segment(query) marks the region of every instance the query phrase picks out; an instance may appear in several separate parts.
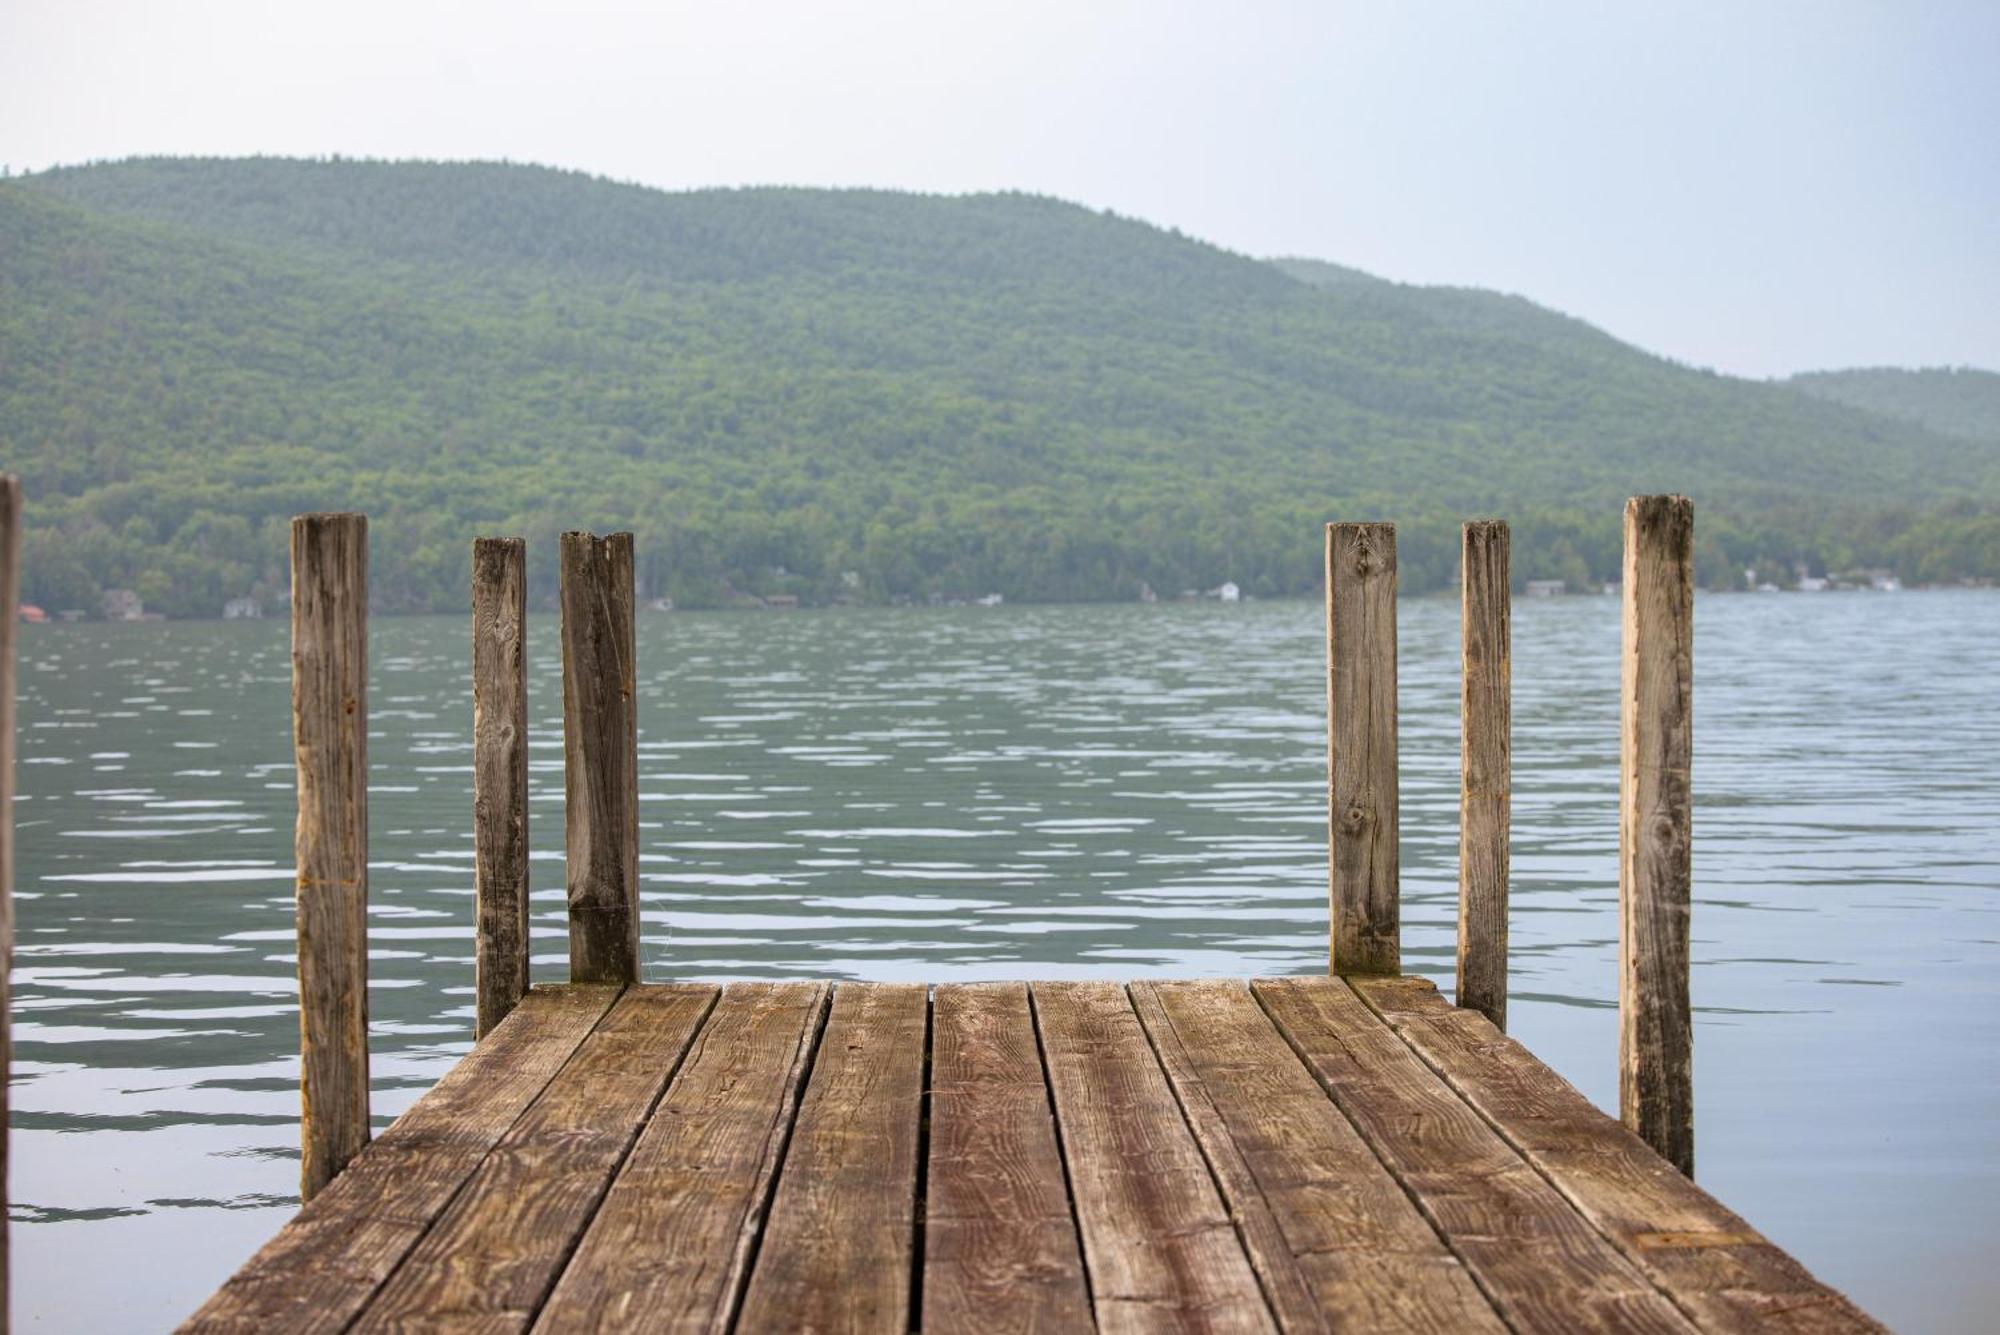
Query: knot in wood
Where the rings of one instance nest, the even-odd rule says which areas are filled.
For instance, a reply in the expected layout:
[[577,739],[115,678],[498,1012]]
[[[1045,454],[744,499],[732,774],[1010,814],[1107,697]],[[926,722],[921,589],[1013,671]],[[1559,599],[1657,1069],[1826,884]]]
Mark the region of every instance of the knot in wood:
[[1341,825],[1347,831],[1359,831],[1369,823],[1371,816],[1369,809],[1358,803],[1351,803],[1342,814]]

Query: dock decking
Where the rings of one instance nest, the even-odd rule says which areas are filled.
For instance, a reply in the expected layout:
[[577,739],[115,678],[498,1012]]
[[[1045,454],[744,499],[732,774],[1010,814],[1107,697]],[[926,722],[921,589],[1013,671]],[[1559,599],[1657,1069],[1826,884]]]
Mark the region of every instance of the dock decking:
[[1476,1013],[1447,1005],[1424,979],[1298,977],[1253,981],[945,985],[791,982],[538,987],[424,1098],[357,1157],[182,1328],[189,1331],[508,1330],[815,1331],[1833,1331],[1881,1329]]

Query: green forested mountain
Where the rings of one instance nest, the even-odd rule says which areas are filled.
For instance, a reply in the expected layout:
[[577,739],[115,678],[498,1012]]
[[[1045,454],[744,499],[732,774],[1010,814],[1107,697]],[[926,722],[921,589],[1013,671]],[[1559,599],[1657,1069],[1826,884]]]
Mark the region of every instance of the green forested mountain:
[[1971,368],[1932,368],[1920,369],[1868,368],[1803,374],[1792,378],[1790,384],[1813,396],[1924,425],[1936,432],[2000,444],[2000,374]]
[[212,615],[226,597],[282,588],[285,518],[301,509],[365,508],[372,516],[374,595],[384,610],[463,607],[469,538],[484,531],[528,534],[539,595],[551,590],[556,532],[571,527],[636,529],[645,592],[696,605],[785,592],[815,601],[1005,594],[1012,599],[1108,599],[1236,581],[1255,595],[1303,593],[1317,582],[1318,524],[1333,516],[1400,520],[1404,587],[1449,583],[1459,517],[1499,513],[1514,519],[1517,577],[1615,576],[1619,502],[1634,491],[1685,490],[1697,499],[1703,581],[1724,582],[1752,561],[1899,565],[1908,579],[2000,574],[2000,449],[1799,391],[1682,368],[1517,297],[1398,285],[1314,261],[1256,261],[1147,225],[1040,197],[769,189],[668,193],[520,166],[140,159],[0,181],[0,453],[31,494],[27,597],[52,607],[93,606],[101,588],[132,587],[169,615]]

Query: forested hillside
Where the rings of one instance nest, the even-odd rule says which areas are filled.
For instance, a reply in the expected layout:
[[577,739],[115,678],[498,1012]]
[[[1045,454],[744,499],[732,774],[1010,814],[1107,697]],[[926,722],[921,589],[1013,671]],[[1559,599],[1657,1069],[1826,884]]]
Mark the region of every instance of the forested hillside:
[[1703,582],[1727,582],[1752,561],[1898,565],[1909,579],[2000,574],[2000,449],[1799,392],[1678,367],[1517,297],[1392,284],[1336,266],[1250,260],[1151,226],[1043,198],[763,189],[672,194],[533,167],[342,162],[143,160],[0,180],[0,453],[31,494],[27,597],[50,607],[92,607],[104,587],[130,587],[169,615],[213,615],[227,597],[282,588],[285,518],[301,509],[362,508],[372,514],[374,596],[384,610],[462,608],[470,537],[488,531],[529,535],[538,597],[550,592],[556,533],[567,527],[636,529],[645,592],[694,606],[783,593],[815,602],[1004,594],[1011,599],[1118,599],[1235,581],[1255,595],[1303,594],[1316,584],[1319,524],[1334,516],[1400,520],[1404,588],[1446,585],[1461,516],[1502,513],[1515,520],[1517,577],[1614,578],[1620,501],[1633,491],[1686,490],[1697,499]]
[[1810,395],[1918,423],[1942,433],[1991,442],[2000,442],[2000,373],[1969,368],[1931,368],[1921,369],[1867,368],[1840,371],[1808,373],[1794,377],[1790,383]]

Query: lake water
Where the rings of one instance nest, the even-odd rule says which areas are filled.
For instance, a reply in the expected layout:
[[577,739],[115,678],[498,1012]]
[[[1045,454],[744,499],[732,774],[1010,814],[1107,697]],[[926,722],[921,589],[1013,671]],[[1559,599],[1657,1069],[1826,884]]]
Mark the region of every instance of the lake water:
[[[1311,972],[1325,969],[1323,653],[1316,605],[1275,603],[647,616],[639,626],[646,977],[1054,978]],[[1911,1332],[1988,1330],[2000,1300],[2000,706],[2000,593],[1704,597],[1697,606],[1695,967],[1698,1163],[1702,1183],[1889,1323]],[[19,1329],[160,1330],[190,1310],[290,1214],[297,1176],[288,656],[281,622],[23,628],[12,1227]],[[1615,1108],[1617,606],[1578,597],[1516,604],[1512,1031],[1601,1105]],[[374,1110],[384,1125],[468,1048],[472,1009],[468,626],[429,617],[373,624],[371,989]],[[1456,888],[1457,640],[1455,602],[1412,599],[1401,608],[1405,964],[1450,984]],[[530,625],[537,974],[564,974],[559,663],[552,617]]]

